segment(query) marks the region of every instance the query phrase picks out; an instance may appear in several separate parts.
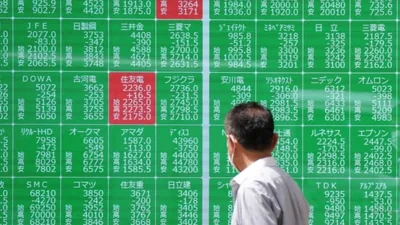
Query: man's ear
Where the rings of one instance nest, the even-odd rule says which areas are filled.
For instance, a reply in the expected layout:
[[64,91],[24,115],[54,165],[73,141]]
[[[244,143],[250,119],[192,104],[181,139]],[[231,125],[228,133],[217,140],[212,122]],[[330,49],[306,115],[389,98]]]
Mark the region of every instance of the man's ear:
[[278,142],[278,140],[279,138],[277,133],[274,133],[271,139],[270,151],[272,151],[276,146]]
[[233,144],[237,144],[237,140],[234,136],[230,134],[229,136],[228,134],[228,137],[229,141]]
[[236,149],[235,148],[237,144],[237,139],[232,135],[228,135],[228,146],[230,146],[230,150]]

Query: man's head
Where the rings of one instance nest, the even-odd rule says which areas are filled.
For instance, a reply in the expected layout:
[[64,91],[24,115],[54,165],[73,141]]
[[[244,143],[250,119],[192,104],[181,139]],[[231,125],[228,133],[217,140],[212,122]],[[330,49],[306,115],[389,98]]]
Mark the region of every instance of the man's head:
[[225,119],[225,129],[228,141],[228,153],[234,165],[240,171],[259,158],[270,156],[277,143],[277,136],[274,132],[274,123],[272,114],[270,110],[255,102],[248,102],[239,104],[229,111]]

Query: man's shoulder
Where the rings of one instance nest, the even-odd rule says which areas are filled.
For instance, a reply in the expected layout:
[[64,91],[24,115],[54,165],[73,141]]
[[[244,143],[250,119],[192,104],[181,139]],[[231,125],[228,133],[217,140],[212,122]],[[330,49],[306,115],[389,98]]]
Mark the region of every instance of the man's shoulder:
[[267,197],[277,197],[277,195],[282,195],[278,193],[292,192],[296,193],[300,191],[299,187],[295,180],[288,174],[278,167],[265,167],[262,171],[258,171],[253,173],[249,175],[243,180],[239,186],[240,191],[256,191],[262,193],[266,193]]
[[265,192],[272,193],[277,192],[280,190],[284,190],[296,188],[296,183],[292,177],[276,164],[275,159],[271,157],[272,158],[265,158],[257,161],[252,165],[234,177],[231,183],[234,189],[250,189],[261,192]]
[[245,179],[244,178],[239,186],[243,189],[254,189],[260,191],[272,189],[277,189],[281,185],[288,179],[286,175],[275,168],[271,167],[266,167],[261,171],[257,171],[253,173],[248,175]]
[[279,167],[264,167],[263,169],[258,171],[254,171],[251,175],[247,177],[246,182],[255,183],[261,183],[259,184],[266,183],[279,183],[283,181],[290,180],[291,178],[288,174]]

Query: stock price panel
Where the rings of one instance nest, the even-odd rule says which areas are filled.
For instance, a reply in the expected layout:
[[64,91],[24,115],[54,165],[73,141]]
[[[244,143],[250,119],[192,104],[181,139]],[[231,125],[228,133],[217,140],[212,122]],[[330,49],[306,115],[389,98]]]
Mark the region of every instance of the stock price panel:
[[228,162],[223,120],[228,110],[236,104],[249,101],[258,101],[274,113],[279,142],[273,154],[281,167],[295,179],[310,204],[310,225],[370,225],[375,224],[400,225],[399,78],[399,1],[321,0],[98,0],[67,1],[49,0],[0,0],[0,224],[51,224],[212,225],[230,224],[233,208],[230,181],[237,173]]

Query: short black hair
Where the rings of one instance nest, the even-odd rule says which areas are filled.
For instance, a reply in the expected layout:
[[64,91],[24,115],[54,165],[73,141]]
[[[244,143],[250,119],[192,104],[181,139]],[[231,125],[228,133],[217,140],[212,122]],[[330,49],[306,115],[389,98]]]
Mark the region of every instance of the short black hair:
[[269,109],[256,102],[252,101],[253,102],[240,103],[235,106],[227,113],[224,124],[225,128],[225,132],[228,134],[232,134],[243,147],[250,151],[259,151],[259,152],[267,150],[270,147],[274,133],[274,122],[272,113]]

